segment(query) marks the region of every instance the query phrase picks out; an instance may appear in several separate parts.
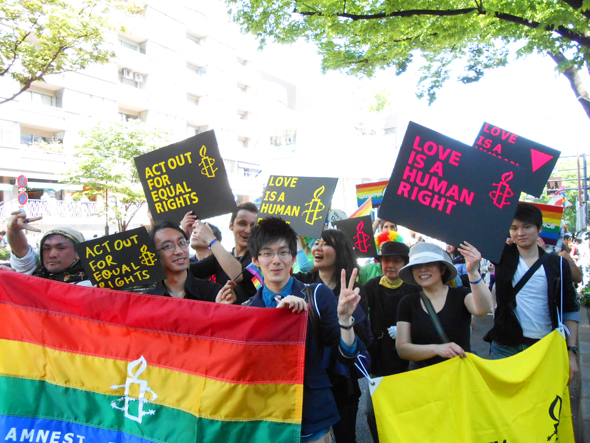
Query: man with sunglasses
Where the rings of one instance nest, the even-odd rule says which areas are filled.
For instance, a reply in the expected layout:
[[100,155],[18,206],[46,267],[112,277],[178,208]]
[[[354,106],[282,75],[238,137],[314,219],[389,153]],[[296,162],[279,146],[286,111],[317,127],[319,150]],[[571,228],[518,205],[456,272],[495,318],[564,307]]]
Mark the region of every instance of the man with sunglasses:
[[190,262],[188,249],[189,243],[188,238],[182,230],[171,222],[163,221],[155,224],[149,234],[158,252],[159,257],[166,274],[166,279],[158,283],[156,287],[150,290],[150,294],[204,301],[232,304],[237,300],[234,290],[235,284],[232,280],[228,281],[224,287],[214,282],[195,278],[188,270]]

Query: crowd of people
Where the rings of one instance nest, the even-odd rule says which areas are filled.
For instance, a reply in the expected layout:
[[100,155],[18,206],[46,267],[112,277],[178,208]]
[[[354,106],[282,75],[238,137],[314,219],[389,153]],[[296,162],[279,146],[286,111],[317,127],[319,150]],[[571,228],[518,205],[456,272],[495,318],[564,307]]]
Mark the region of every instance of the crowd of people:
[[[231,217],[229,227],[233,235],[234,247],[228,252],[221,243],[221,234],[218,228],[187,213],[179,226],[168,221],[159,221],[150,226],[149,233],[167,277],[146,291],[154,295],[265,308],[285,308],[297,313],[307,311],[309,315],[305,362],[302,428],[302,442],[354,442],[360,394],[358,379],[363,376],[386,376],[422,368],[456,357],[464,358],[471,349],[471,318],[494,312],[494,325],[484,339],[490,342],[490,359],[505,358],[523,351],[559,327],[565,327],[571,380],[577,373],[577,338],[579,305],[574,283],[587,282],[587,265],[578,266],[588,255],[587,246],[576,239],[566,241],[566,249],[559,253],[548,253],[539,235],[542,229],[542,213],[533,205],[519,202],[501,260],[493,264],[483,259],[477,248],[467,242],[443,248],[410,231],[408,244],[397,232],[396,223],[377,220],[374,227],[377,232],[379,251],[374,263],[358,266],[351,241],[341,231],[326,228],[316,240],[299,237],[288,223],[275,216],[258,220],[258,208],[252,202],[238,205]],[[27,242],[27,232],[41,232],[34,224],[41,217],[29,217],[22,211],[15,211],[7,223],[6,240],[11,250],[10,263],[13,270],[39,277],[76,284],[90,285],[74,247],[85,240],[79,230],[66,226],[42,233],[38,254]],[[378,441],[373,408],[369,397],[367,407],[367,420],[374,442]],[[252,264],[260,269],[264,277],[264,285],[257,290],[248,267]]]

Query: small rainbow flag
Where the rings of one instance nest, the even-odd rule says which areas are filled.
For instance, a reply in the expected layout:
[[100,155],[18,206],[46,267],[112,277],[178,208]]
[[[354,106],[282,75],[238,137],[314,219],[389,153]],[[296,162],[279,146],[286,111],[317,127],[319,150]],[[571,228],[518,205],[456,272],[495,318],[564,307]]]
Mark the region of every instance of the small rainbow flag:
[[252,282],[257,290],[264,285],[264,280],[263,275],[260,269],[258,268],[251,262],[245,269],[247,270],[253,275]]
[[369,198],[366,202],[361,205],[354,213],[349,216],[349,218],[360,217],[368,215],[370,215],[372,211],[373,206],[372,205],[372,198]]
[[78,286],[0,270],[0,426],[0,441],[70,442],[179,443],[257,442],[270,441],[300,442],[301,434],[304,363],[307,315],[293,315],[288,309],[261,309]]
[[556,245],[558,241],[563,213],[564,207],[545,204],[533,203],[532,204],[541,210],[543,217],[543,224],[541,233],[538,235],[549,245]]
[[357,204],[359,207],[364,203],[370,198],[372,198],[372,204],[374,208],[378,208],[382,201],[383,196],[388,185],[388,181],[382,181],[380,182],[366,183],[364,184],[356,185],[357,200]]

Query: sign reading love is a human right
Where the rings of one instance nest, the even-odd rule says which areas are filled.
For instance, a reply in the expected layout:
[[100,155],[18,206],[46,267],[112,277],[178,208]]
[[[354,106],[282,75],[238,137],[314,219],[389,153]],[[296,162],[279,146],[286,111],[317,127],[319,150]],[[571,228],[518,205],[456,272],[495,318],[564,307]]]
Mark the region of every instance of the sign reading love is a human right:
[[413,230],[452,244],[457,244],[466,241],[477,247],[484,257],[494,261],[500,258],[522,188],[524,170],[423,126],[410,122],[379,211],[379,217],[402,225]]

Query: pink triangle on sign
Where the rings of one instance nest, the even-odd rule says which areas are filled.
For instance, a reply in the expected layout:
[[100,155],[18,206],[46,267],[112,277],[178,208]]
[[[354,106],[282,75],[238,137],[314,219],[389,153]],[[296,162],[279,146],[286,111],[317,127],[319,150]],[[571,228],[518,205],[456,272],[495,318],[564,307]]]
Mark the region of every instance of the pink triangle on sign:
[[536,171],[543,166],[552,159],[555,158],[552,156],[534,149],[531,149],[532,167],[532,171],[534,172]]

